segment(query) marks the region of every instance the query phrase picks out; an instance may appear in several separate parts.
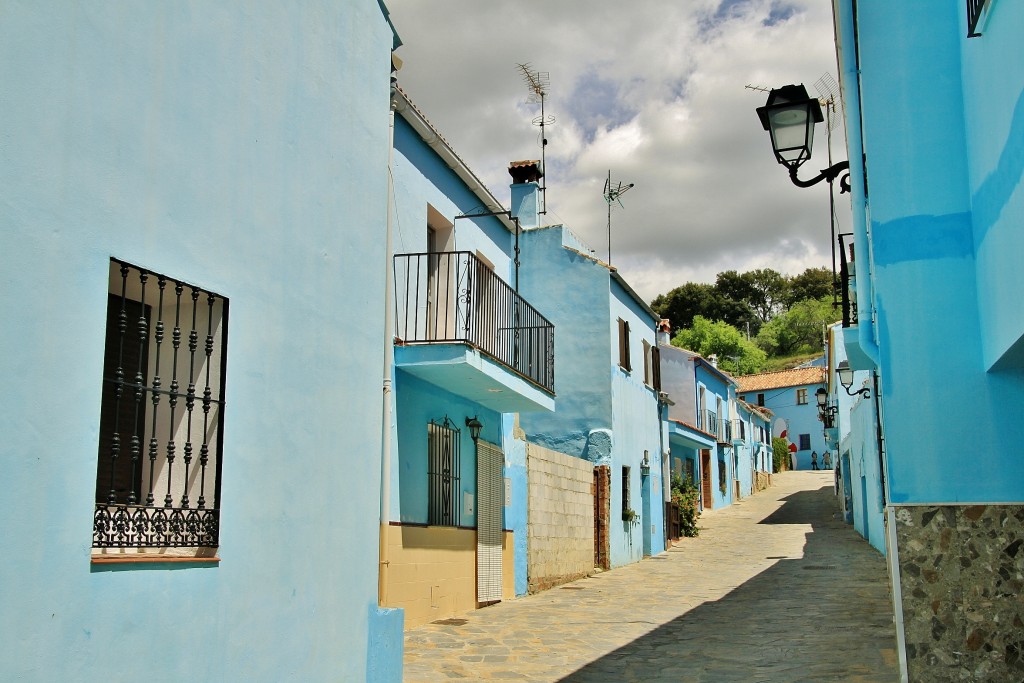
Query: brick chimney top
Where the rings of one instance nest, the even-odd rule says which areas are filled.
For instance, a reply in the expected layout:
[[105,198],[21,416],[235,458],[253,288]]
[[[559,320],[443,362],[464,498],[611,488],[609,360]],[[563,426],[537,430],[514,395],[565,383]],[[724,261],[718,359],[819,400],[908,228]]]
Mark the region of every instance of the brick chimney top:
[[537,182],[544,174],[540,166],[540,160],[523,160],[510,162],[508,170],[513,179],[513,184],[521,184],[531,182]]

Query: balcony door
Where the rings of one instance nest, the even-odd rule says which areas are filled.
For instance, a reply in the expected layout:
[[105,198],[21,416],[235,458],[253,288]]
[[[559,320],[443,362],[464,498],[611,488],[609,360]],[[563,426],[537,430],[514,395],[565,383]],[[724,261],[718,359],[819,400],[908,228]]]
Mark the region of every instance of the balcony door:
[[457,338],[458,314],[458,287],[455,279],[458,269],[457,257],[452,253],[454,248],[454,226],[432,207],[428,205],[426,273],[427,288],[424,338],[430,340],[448,340]]

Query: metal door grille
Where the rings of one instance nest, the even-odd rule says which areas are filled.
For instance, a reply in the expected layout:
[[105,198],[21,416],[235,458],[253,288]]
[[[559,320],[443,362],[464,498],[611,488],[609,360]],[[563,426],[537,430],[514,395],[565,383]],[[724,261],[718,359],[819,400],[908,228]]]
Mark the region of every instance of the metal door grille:
[[503,487],[502,471],[504,457],[500,447],[478,439],[477,447],[477,602],[492,602],[501,600],[503,576],[502,567],[502,533]]
[[447,416],[439,423],[432,420],[428,423],[428,473],[429,525],[457,526],[459,521],[460,461],[460,431]]

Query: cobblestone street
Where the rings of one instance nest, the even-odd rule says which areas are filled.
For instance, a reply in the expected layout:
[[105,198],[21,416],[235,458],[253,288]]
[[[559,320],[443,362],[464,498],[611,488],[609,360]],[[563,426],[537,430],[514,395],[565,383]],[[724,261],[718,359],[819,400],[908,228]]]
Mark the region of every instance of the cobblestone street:
[[700,520],[701,534],[656,557],[537,594],[410,630],[406,635],[404,667],[406,682],[465,680],[582,681],[684,681],[723,683],[899,681],[896,648],[884,559],[837,516],[831,472],[793,472],[773,476],[773,487],[725,509],[705,513]]

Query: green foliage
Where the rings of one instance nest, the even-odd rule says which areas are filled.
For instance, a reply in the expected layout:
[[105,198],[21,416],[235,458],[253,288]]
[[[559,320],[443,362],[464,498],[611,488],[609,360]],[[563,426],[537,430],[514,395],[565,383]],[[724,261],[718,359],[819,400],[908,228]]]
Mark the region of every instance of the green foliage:
[[756,345],[772,356],[791,355],[801,353],[820,353],[823,349],[824,329],[835,321],[835,314],[830,296],[816,300],[812,299],[798,302],[787,311],[778,315],[763,326],[756,339]]
[[697,522],[699,514],[698,504],[699,500],[699,493],[695,484],[688,479],[684,479],[674,474],[671,481],[672,492],[671,501],[680,509],[680,523],[682,535],[686,537],[696,537],[699,533]]
[[756,334],[760,327],[761,321],[744,301],[734,298],[724,293],[715,285],[696,283],[688,283],[655,298],[651,303],[651,307],[662,317],[670,320],[672,325],[677,329],[690,327],[695,317],[700,316],[713,320],[722,320],[736,327],[746,329],[749,322],[752,334]]
[[787,277],[772,269],[765,268],[752,271],[744,274],[749,280],[754,292],[753,297],[748,303],[763,323],[767,322],[780,312],[787,298],[789,283]]
[[776,473],[789,469],[789,453],[787,440],[782,438],[772,437],[773,457],[773,472]]
[[753,343],[749,341],[734,327],[723,321],[714,322],[698,314],[694,319],[691,328],[680,330],[672,340],[672,345],[693,351],[707,357],[713,354],[718,356],[720,368],[728,372],[739,374],[753,374],[761,371],[766,361],[766,354]]
[[834,281],[832,272],[827,268],[808,268],[802,273],[790,278],[786,304],[786,308],[791,308],[796,303],[809,299],[819,300],[826,297],[832,297],[834,290]]

